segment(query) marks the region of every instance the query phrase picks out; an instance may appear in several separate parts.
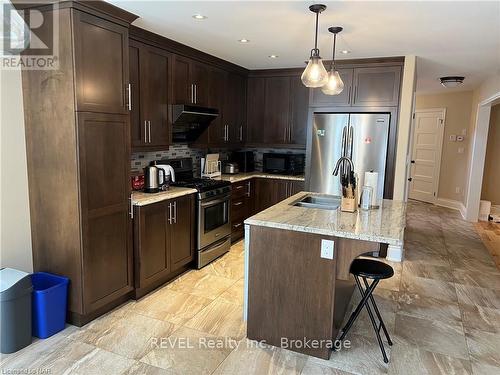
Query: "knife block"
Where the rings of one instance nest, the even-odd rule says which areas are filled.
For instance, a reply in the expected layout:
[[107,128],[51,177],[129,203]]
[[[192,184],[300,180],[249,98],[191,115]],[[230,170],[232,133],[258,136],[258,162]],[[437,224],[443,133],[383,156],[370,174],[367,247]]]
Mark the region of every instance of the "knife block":
[[341,208],[340,206],[341,211],[346,212],[352,212],[350,213],[356,212],[357,208],[357,203],[356,205],[357,199],[355,198],[350,198],[342,197],[341,200]]

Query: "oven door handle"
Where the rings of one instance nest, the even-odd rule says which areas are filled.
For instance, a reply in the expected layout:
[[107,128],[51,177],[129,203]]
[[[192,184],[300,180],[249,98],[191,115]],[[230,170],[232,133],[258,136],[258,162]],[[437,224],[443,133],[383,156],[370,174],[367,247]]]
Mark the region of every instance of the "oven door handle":
[[201,202],[200,205],[203,208],[209,207],[222,203],[231,201],[229,195],[228,197],[212,200],[205,202]]

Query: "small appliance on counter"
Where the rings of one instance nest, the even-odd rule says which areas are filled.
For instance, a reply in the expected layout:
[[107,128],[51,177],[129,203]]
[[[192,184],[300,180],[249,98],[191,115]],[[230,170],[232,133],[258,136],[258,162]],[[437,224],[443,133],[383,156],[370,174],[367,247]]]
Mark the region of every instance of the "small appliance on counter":
[[164,173],[159,175],[159,189],[163,191],[167,191],[169,187],[171,182],[175,182],[175,173],[173,167],[168,164],[160,160],[161,161],[153,161],[151,164],[162,170],[163,170]]
[[305,162],[305,154],[289,154],[267,153],[263,153],[263,172],[266,173],[278,174],[287,175],[300,175],[304,174]]
[[242,173],[253,172],[255,171],[255,167],[254,154],[252,151],[241,151],[239,152],[233,152],[231,156],[230,160],[238,165],[239,171],[240,172]]
[[224,161],[222,164],[222,172],[225,174],[235,174],[239,173],[239,166],[237,163],[228,161]]
[[201,158],[201,178],[212,178],[221,176],[222,170],[221,162],[219,159],[219,154],[207,154],[205,158]]
[[144,168],[144,181],[145,179],[144,188],[144,193],[158,193],[160,190],[160,175],[163,175],[163,181],[165,178],[165,173],[163,169],[161,169],[154,165],[151,165]]
[[136,174],[138,175],[131,176],[131,184],[132,190],[137,191],[139,191],[144,189],[145,181],[144,174]]

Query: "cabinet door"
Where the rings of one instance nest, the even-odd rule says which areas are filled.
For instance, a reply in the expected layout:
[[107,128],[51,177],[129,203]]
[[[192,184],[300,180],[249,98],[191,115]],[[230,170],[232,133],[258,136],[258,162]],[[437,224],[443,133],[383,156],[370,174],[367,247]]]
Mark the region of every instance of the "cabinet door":
[[194,85],[194,103],[199,106],[209,106],[209,66],[195,61],[192,61],[190,69],[191,80]]
[[289,197],[290,195],[290,181],[286,180],[272,180],[276,187],[275,186],[276,192],[276,198],[274,204],[275,204]]
[[255,212],[259,212],[266,209],[274,204],[277,196],[276,186],[273,181],[273,180],[265,178],[256,178],[255,181]]
[[129,127],[129,115],[122,115],[87,113],[79,113],[77,118],[81,206],[83,243],[84,305],[85,314],[95,310],[132,290],[133,280],[129,203],[130,186],[129,177],[130,168]]
[[145,45],[143,45],[141,56],[141,81],[145,86],[141,98],[142,102],[141,105],[145,108],[147,125],[147,145],[152,146],[168,146],[170,138],[170,126],[168,112],[170,80],[170,76],[169,72],[171,59],[169,53],[160,49]]
[[353,106],[397,106],[399,99],[401,72],[401,66],[395,66],[391,67],[378,67],[354,68],[354,85]]
[[291,194],[289,195],[294,195],[302,191],[304,191],[305,187],[305,182],[303,181],[292,181],[290,182],[291,186]]
[[129,50],[129,73],[131,88],[132,109],[130,113],[131,141],[132,148],[143,146],[147,140],[145,138],[147,134],[147,130],[144,123],[140,98],[141,96],[140,61],[140,48],[138,44],[133,41],[130,41]]
[[168,220],[167,222],[168,208],[166,202],[160,202],[140,207],[137,211],[139,213],[134,221],[135,229],[136,284],[137,288],[145,287],[170,272],[170,259],[168,255],[169,238],[168,235]]
[[231,108],[225,107],[225,115],[228,110],[232,110],[230,120],[226,121],[229,126],[229,142],[236,145],[243,144],[245,139],[246,127],[246,81],[245,77],[235,74],[231,74],[229,79],[231,82],[229,86],[230,88],[226,93],[226,97],[229,98]]
[[289,109],[291,117],[288,134],[288,143],[293,144],[306,146],[307,125],[308,119],[309,101],[310,89],[304,86],[301,81],[300,76],[292,76],[290,79],[291,92],[290,109]]
[[219,115],[210,124],[208,128],[209,136],[209,143],[212,145],[220,145],[226,143],[226,127],[227,123],[225,113],[224,103],[225,99],[226,77],[226,72],[220,69],[215,68],[211,68],[209,72],[208,89],[209,89],[208,102],[208,106],[219,110]]
[[126,98],[126,88],[129,82],[128,33],[127,28],[94,16],[78,11],[74,11],[75,74],[76,84],[76,105],[77,111],[123,114],[128,114]]
[[251,77],[248,79],[247,94],[247,120],[246,124],[247,128],[247,143],[264,143],[264,130],[265,124],[264,117],[264,112],[266,100],[265,87],[265,78],[259,77]]
[[172,207],[172,217],[169,231],[170,243],[170,258],[172,266],[172,271],[174,271],[190,262],[194,259],[194,219],[195,215],[194,208],[194,195],[187,195],[171,201]]
[[274,144],[287,143],[288,137],[290,102],[290,81],[289,77],[270,77],[265,79],[265,99],[264,134],[264,143]]
[[336,95],[325,95],[321,90],[321,88],[317,88],[311,89],[312,93],[312,106],[350,106],[351,104],[352,87],[353,79],[353,68],[349,69],[338,69],[341,78],[344,84],[344,89],[340,94]]
[[193,93],[194,94],[190,73],[191,60],[178,55],[174,56],[173,69],[173,104],[192,104],[194,101]]

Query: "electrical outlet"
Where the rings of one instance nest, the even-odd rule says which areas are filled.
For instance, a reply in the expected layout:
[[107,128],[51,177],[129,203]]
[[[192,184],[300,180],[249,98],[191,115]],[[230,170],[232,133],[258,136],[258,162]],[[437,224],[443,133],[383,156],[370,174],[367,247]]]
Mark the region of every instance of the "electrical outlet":
[[459,188],[461,187],[456,187],[455,189],[455,193],[458,194],[459,194],[461,189]]
[[334,242],[335,241],[322,239],[321,242],[321,258],[329,259],[333,259],[334,255]]

